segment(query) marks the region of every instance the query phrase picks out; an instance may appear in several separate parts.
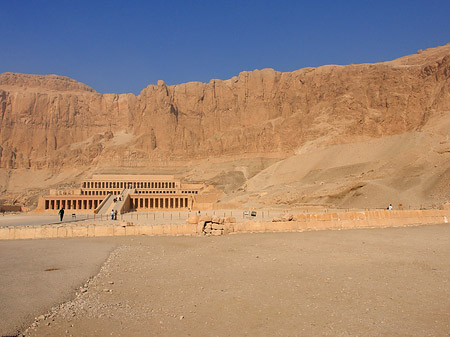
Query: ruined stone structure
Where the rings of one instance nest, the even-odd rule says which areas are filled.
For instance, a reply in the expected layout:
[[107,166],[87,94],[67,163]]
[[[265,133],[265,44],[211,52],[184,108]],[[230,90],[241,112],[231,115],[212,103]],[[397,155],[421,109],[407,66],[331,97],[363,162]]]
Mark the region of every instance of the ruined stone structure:
[[63,208],[69,211],[91,211],[102,214],[107,214],[112,210],[116,210],[120,213],[131,210],[185,210],[195,208],[195,197],[205,188],[205,184],[185,184],[169,175],[95,175],[91,178],[84,180],[80,189],[50,190],[50,194],[41,198],[38,205],[37,211],[56,210]]

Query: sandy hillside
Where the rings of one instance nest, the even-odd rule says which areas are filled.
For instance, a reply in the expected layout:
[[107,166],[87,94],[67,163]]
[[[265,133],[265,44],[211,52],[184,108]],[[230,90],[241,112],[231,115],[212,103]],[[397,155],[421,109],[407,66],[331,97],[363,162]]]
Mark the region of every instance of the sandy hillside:
[[431,207],[443,204],[450,199],[450,121],[449,117],[432,119],[422,130],[400,135],[336,145],[323,145],[319,142],[309,143],[297,149],[297,154],[272,165],[247,181],[241,191],[228,196],[228,201],[253,205],[271,205],[282,204],[288,207],[294,207],[306,203],[334,205],[338,207],[351,208],[385,207],[389,202],[396,206],[401,204],[405,207]]

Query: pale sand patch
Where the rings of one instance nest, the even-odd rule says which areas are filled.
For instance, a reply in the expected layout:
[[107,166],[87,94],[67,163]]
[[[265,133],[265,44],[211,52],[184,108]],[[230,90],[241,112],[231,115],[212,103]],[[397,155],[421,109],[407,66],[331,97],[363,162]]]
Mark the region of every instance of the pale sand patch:
[[71,299],[75,293],[75,289],[88,278],[98,273],[99,269],[115,246],[114,242],[100,239],[55,239],[51,240],[0,241],[0,335],[14,335],[27,324],[33,323],[34,318],[49,310],[52,306]]
[[450,264],[450,225],[424,227],[349,230],[294,233],[233,235],[220,237],[140,237],[122,239],[119,248],[113,252],[96,277],[89,281],[72,301],[66,303],[39,322],[38,327],[27,332],[28,336],[106,336],[294,336],[298,335],[311,336],[442,336],[450,333]]

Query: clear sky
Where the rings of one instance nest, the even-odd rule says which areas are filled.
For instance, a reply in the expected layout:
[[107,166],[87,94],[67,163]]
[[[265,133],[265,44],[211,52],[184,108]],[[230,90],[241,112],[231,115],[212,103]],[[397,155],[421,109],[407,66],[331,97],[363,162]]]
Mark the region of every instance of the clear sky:
[[0,72],[15,72],[35,74],[57,74],[67,76],[89,85],[99,92],[138,93],[149,84],[155,84],[160,78],[170,85],[192,81],[208,82],[212,79],[228,79],[245,70],[272,68],[279,71],[290,71],[306,67],[328,64],[344,64],[386,61],[414,53],[418,50],[450,43],[450,0],[392,0],[388,1],[366,0],[302,1],[264,0],[216,1],[162,0],[158,1],[34,0],[0,0]]

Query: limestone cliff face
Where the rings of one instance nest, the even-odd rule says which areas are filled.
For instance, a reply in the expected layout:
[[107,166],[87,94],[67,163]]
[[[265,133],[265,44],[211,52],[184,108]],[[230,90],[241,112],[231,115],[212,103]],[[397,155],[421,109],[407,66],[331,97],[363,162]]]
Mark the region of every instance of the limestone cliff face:
[[195,82],[172,86],[167,86],[161,81],[144,89],[138,96],[131,94],[100,94],[88,86],[65,77],[5,73],[0,75],[0,168],[45,167],[57,168],[101,164],[106,162],[118,165],[146,164],[158,161],[240,155],[279,153],[290,154],[307,141],[320,139],[327,144],[351,141],[355,139],[399,134],[420,129],[434,113],[450,112],[450,44],[389,62],[343,66],[327,66],[301,69],[293,72],[283,73],[268,69],[244,72],[228,80],[212,80],[208,83]]

